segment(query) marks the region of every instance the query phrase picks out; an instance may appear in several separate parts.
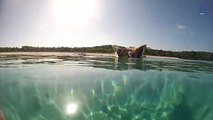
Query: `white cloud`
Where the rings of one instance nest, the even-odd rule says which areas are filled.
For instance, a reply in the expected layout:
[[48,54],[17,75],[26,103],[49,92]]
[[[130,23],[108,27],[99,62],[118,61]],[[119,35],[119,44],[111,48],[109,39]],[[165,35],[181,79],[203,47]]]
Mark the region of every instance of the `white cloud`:
[[186,26],[182,25],[178,25],[176,26],[177,28],[182,30],[186,28]]

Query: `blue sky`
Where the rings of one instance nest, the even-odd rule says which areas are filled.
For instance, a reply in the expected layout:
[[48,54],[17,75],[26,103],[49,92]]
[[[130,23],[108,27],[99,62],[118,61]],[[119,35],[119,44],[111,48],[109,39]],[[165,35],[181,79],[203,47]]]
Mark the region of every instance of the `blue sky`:
[[[197,50],[213,52],[213,0],[80,0],[81,2],[75,3],[79,0],[69,0],[74,2],[67,2],[68,0],[59,0],[63,2],[58,2],[58,0],[0,0],[0,47],[20,47],[24,45],[39,46],[53,46],[57,47],[64,46],[70,47],[91,46],[110,44],[116,44],[126,46],[138,46],[146,43],[151,48],[167,50]],[[89,3],[85,1],[91,1]]]

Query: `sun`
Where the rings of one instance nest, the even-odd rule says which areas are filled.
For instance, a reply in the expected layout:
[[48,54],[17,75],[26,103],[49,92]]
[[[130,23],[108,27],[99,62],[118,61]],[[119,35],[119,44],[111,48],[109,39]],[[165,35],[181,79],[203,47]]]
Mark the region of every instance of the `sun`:
[[90,20],[95,16],[95,12],[97,7],[97,0],[54,0],[53,6],[54,16],[56,20],[59,24],[68,25],[72,27],[76,26],[80,26],[84,24]]

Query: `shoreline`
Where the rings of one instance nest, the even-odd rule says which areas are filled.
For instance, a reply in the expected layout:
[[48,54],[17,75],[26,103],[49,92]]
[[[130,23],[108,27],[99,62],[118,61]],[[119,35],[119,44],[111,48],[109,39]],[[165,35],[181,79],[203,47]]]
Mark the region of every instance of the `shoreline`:
[[[55,57],[59,56],[60,58],[60,56],[75,57],[86,56],[90,57],[88,56],[101,57],[115,57],[115,54],[113,53],[94,53],[78,52],[0,52],[0,56],[13,56],[13,55],[17,56],[15,55],[20,56],[25,56],[40,57],[48,57],[57,56]],[[159,56],[145,55],[147,59],[148,58],[159,58],[174,59],[179,59],[181,58],[173,57]]]
[[45,57],[51,56],[49,57],[54,56],[68,56],[72,57],[83,56],[99,56],[108,57],[112,56],[113,58],[114,54],[115,53],[94,53],[78,52],[0,52],[0,56],[11,56],[15,55],[20,56],[32,56],[37,57],[42,56],[40,57],[44,56],[43,57],[47,56]]
[[162,58],[171,59],[182,59],[177,57],[172,57],[162,56],[158,56],[146,55],[147,58],[160,58],[164,59]]

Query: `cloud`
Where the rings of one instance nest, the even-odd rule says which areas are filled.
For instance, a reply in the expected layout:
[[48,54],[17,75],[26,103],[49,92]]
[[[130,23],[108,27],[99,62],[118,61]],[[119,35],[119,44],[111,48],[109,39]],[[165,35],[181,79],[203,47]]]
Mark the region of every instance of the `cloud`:
[[186,28],[186,26],[182,25],[178,25],[176,26],[177,28],[182,30]]

